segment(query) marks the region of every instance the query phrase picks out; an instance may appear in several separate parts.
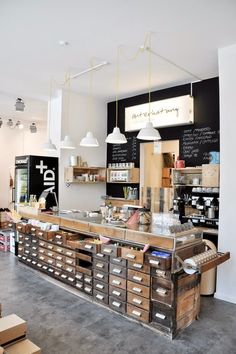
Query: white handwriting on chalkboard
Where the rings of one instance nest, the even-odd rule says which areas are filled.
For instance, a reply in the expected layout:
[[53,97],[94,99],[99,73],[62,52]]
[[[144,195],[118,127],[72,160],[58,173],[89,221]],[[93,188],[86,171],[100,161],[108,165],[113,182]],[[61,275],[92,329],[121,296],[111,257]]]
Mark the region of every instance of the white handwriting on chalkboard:
[[135,119],[144,117],[144,118],[161,115],[164,113],[164,114],[173,113],[173,111],[176,115],[177,118],[179,115],[179,108],[175,107],[176,108],[166,109],[162,108],[158,110],[153,110],[153,109],[149,112],[141,112],[132,114],[132,119],[135,120]]

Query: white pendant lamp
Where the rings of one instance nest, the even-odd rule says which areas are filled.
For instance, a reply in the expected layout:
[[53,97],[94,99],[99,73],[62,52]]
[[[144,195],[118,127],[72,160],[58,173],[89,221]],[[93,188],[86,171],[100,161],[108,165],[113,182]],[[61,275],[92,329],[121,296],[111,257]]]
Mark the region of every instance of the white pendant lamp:
[[92,132],[89,131],[84,138],[82,138],[80,142],[80,146],[87,147],[98,147],[99,145],[98,140],[94,137]]
[[151,35],[150,32],[148,38],[149,44],[148,42],[149,46],[145,49],[148,50],[148,82],[149,106],[149,110],[148,114],[149,120],[146,124],[146,126],[140,130],[137,136],[137,139],[151,141],[160,140],[161,138],[159,131],[153,127],[153,123],[151,121]]
[[65,137],[64,139],[61,143],[61,144],[60,148],[63,149],[75,149],[75,146],[69,135],[65,135]]
[[56,151],[57,149],[55,145],[56,144],[53,144],[51,139],[50,136],[50,124],[51,116],[52,92],[52,80],[51,78],[50,85],[50,91],[48,107],[47,124],[47,141],[43,144],[42,148],[46,151]]
[[116,124],[114,128],[112,133],[109,134],[105,140],[106,143],[115,144],[123,144],[127,143],[127,139],[126,139],[125,135],[120,132],[120,128],[118,126],[118,103],[119,85],[119,61],[120,47],[118,47],[117,54],[116,76],[116,119]]

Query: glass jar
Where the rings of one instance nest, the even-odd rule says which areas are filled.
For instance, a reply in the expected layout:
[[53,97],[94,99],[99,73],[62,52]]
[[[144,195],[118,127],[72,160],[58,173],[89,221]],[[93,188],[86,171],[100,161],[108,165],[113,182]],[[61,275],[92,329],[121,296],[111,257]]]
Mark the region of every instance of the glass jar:
[[149,209],[143,208],[141,209],[139,209],[139,224],[143,225],[147,225],[151,224],[151,213]]

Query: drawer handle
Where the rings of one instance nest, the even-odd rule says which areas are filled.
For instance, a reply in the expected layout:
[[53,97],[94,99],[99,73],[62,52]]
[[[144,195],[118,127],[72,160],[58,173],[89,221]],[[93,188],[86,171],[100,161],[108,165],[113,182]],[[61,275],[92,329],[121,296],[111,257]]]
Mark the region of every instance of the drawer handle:
[[121,282],[117,280],[112,280],[112,284],[119,285],[121,284]]
[[19,241],[19,244],[23,244],[23,241]]
[[115,258],[113,258],[113,261],[119,263],[121,262],[121,259]]
[[97,252],[96,256],[102,258],[104,258],[104,254],[98,253]]
[[104,298],[105,297],[99,294],[97,294],[96,297],[97,298],[100,300],[103,300]]
[[166,276],[166,272],[165,271],[156,269],[156,274],[161,277],[162,277]]
[[132,290],[137,292],[140,293],[142,292],[142,289],[135,287],[133,287]]
[[66,263],[71,265],[72,263],[73,265],[73,261],[71,260],[66,260]]
[[55,275],[59,276],[61,274],[57,271],[55,271]]
[[150,264],[159,265],[160,263],[160,261],[152,260],[152,258],[149,262]]
[[141,313],[139,311],[133,310],[132,313],[133,314],[139,317],[141,317]]
[[43,235],[43,232],[38,232],[38,235],[41,236]]
[[71,252],[66,252],[67,257],[68,256],[72,256],[74,254]]
[[77,282],[76,287],[81,288],[82,288],[82,284],[78,283]]
[[46,266],[41,267],[46,270],[49,268]]
[[39,245],[41,246],[45,246],[45,243],[44,242],[40,242]]
[[31,253],[27,250],[25,250],[25,253],[27,254]]
[[31,228],[31,231],[36,231],[36,229],[35,228]]
[[135,255],[131,254],[127,254],[126,257],[131,259],[135,259],[137,257]]
[[19,254],[18,253],[18,258],[21,258],[23,256]]
[[37,243],[37,240],[32,240],[32,243]]
[[74,278],[70,277],[68,277],[68,280],[71,282],[75,281],[74,280]]
[[58,268],[62,268],[62,264],[57,263],[56,265]]
[[156,291],[157,293],[163,296],[165,296],[167,294],[167,290],[162,288],[157,288]]
[[142,305],[142,301],[136,298],[133,298],[132,301],[133,302],[140,305],[141,303]]
[[73,269],[71,268],[66,268],[66,271],[71,273],[72,271],[73,273]]
[[26,260],[26,257],[24,256],[21,258],[24,260]]
[[48,255],[48,256],[52,257],[53,255],[53,254],[49,252]]
[[108,248],[104,248],[104,250],[102,250],[106,253],[110,253],[108,254],[112,253],[112,249]]
[[140,269],[142,269],[143,265],[141,264],[135,263],[134,262],[133,267]]
[[39,252],[43,254],[44,252],[45,254],[45,250],[40,249]]
[[60,261],[62,260],[62,257],[61,256],[57,256],[56,259]]
[[48,244],[48,249],[53,249],[53,246],[49,245]]
[[48,260],[49,265],[50,264],[53,264],[53,260]]
[[62,249],[58,248],[55,250],[60,253],[62,253]]
[[121,296],[121,293],[119,291],[113,290],[112,293],[113,294],[117,296]]
[[104,285],[100,284],[96,284],[96,288],[101,289],[105,288],[104,287]]
[[[37,266],[41,268],[42,266],[42,264],[38,263]],[[23,258],[23,257],[22,256],[22,258]]]
[[119,308],[121,305],[121,303],[114,301],[113,300],[112,305]]
[[98,268],[104,268],[104,267],[103,263],[97,263],[96,266]]
[[31,259],[27,259],[27,262],[31,262]]
[[85,287],[84,290],[88,292],[91,292],[93,290],[91,288]]
[[37,247],[33,246],[32,248],[33,250],[37,250]]
[[37,253],[32,253],[32,256],[35,257],[37,256]]
[[91,279],[86,277],[84,279],[85,282],[90,283],[91,283]]
[[87,249],[91,249],[92,247],[92,245],[85,244],[85,248]]
[[36,261],[32,261],[32,264],[36,265],[38,263]]
[[64,279],[68,278],[67,277],[67,276],[63,274],[60,276]]
[[22,226],[17,226],[17,229],[20,230],[22,229]]
[[97,273],[96,276],[101,279],[105,278],[104,277],[104,275],[99,273]]
[[76,278],[80,280],[81,278],[82,280],[82,275],[77,274],[76,277]]
[[54,270],[50,268],[50,269],[47,270],[52,273],[54,272]]
[[63,237],[60,235],[56,235],[55,238],[60,239]]
[[140,282],[144,279],[143,278],[136,276],[131,277],[134,279],[132,280],[135,280],[139,282]]
[[163,320],[167,317],[165,315],[160,313],[156,313],[155,316],[156,317],[161,319]]
[[122,270],[118,268],[114,268],[113,271],[115,273],[120,274]]
[[28,243],[25,244],[26,247],[30,247],[30,244]]

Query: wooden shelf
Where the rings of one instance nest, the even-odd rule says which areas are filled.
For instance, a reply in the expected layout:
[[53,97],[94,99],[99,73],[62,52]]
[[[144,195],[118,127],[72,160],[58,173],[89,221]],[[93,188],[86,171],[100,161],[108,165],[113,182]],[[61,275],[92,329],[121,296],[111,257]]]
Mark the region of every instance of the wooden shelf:
[[[139,173],[140,172],[139,168],[109,168],[107,171],[107,183],[120,184],[138,184],[140,180]],[[122,172],[119,175],[119,171],[124,171]],[[115,179],[116,177],[117,179],[117,180]],[[127,173],[124,172],[126,171]],[[122,178],[123,180],[120,179]]]
[[[65,167],[65,175],[64,177],[65,183],[88,184],[92,184],[105,183],[106,181],[106,168],[104,167],[92,167],[94,166],[88,167],[75,166]],[[92,180],[90,180],[90,179],[92,175]],[[77,178],[79,177],[80,179]],[[89,180],[84,180],[87,179]]]

